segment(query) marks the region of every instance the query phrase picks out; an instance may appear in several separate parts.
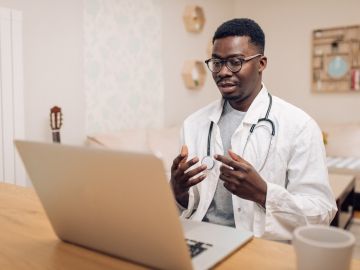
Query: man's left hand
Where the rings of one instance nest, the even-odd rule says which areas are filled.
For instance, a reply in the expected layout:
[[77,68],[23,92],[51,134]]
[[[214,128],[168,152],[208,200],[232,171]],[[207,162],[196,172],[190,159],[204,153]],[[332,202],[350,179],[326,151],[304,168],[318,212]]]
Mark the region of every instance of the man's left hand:
[[259,204],[265,208],[267,189],[267,184],[261,177],[252,165],[248,162],[230,150],[229,151],[230,158],[226,157],[222,155],[215,155],[214,158],[224,164],[220,168],[220,179],[224,181],[224,187],[234,194],[244,199],[250,200],[255,202]]

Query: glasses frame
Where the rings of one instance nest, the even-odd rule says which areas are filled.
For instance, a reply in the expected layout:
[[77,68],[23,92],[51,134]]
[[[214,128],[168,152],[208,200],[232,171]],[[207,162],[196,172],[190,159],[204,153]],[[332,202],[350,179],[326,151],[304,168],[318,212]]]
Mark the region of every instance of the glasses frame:
[[[227,68],[229,70],[234,73],[235,73],[239,72],[242,68],[243,64],[257,57],[262,56],[264,55],[262,54],[257,54],[243,58],[241,57],[231,57],[223,59],[219,58],[212,58],[205,60],[205,62],[209,70],[213,73],[219,73],[223,67],[225,65]],[[228,66],[228,60],[233,58],[238,58],[241,62],[240,68],[233,70]],[[209,63],[215,59],[221,64],[219,71],[214,71],[210,69]]]

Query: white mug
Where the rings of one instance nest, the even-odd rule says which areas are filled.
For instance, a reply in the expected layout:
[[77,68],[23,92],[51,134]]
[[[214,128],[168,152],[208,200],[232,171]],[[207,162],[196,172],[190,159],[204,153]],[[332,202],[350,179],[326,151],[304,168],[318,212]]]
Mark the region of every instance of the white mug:
[[323,225],[311,225],[295,228],[293,235],[293,247],[294,245],[297,261],[297,270],[349,270],[351,262],[353,250],[355,243],[355,238],[353,234],[342,229]]

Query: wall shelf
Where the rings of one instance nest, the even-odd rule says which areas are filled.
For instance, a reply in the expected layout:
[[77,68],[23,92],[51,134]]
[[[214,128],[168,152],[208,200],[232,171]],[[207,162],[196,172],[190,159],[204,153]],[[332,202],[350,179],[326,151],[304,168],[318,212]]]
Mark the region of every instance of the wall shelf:
[[201,32],[204,26],[205,22],[205,17],[203,9],[199,6],[193,5],[187,5],[184,11],[183,18],[185,27],[188,32],[198,33]]
[[189,89],[200,89],[204,85],[206,76],[206,71],[204,63],[200,61],[196,60],[186,60],[183,66],[182,72],[182,76],[185,86]]

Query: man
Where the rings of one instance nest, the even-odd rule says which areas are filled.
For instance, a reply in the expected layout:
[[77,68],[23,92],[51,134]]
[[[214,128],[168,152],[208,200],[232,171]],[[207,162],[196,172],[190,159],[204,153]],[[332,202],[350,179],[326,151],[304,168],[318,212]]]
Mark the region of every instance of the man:
[[329,185],[324,148],[321,131],[313,119],[300,109],[276,97],[271,96],[262,81],[262,74],[267,64],[267,59],[264,55],[265,38],[262,30],[257,23],[249,19],[234,19],[224,23],[217,29],[213,38],[212,57],[206,62],[223,98],[197,111],[184,121],[182,133],[183,146],[180,155],[175,158],[171,170],[171,186],[183,217],[203,221],[250,230],[255,236],[278,240],[291,240],[294,227],[307,224],[329,224],[337,211],[332,192]]

